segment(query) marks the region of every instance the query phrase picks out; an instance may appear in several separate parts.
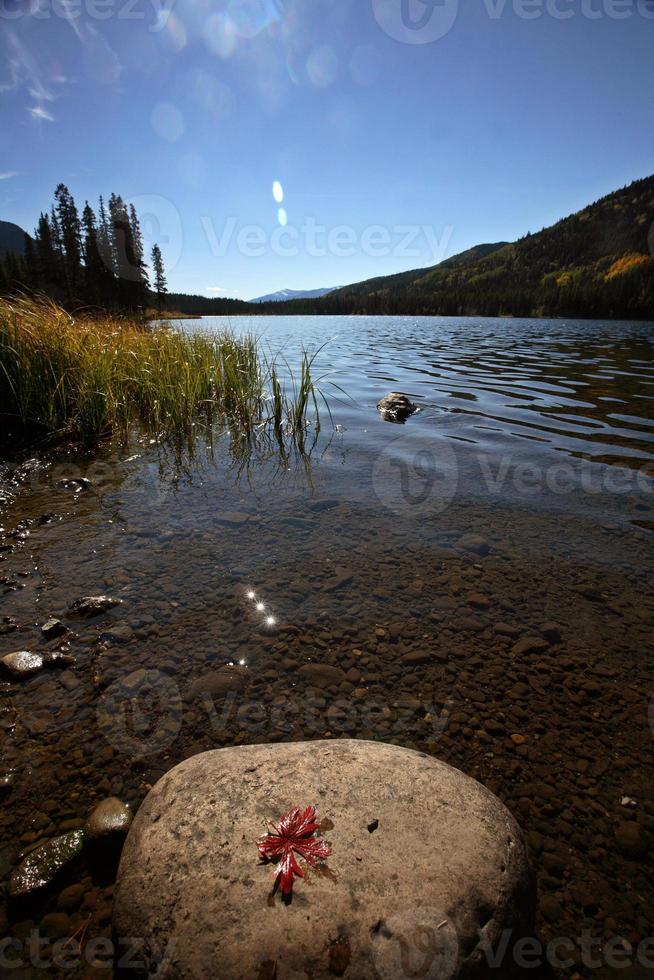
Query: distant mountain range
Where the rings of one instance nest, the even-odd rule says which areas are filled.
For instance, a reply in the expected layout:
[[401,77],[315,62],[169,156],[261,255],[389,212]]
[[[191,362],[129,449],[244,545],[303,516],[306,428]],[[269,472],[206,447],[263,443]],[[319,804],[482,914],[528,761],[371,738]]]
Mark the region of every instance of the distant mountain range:
[[25,237],[26,233],[17,225],[13,223],[4,221],[0,221],[0,257],[9,251],[23,255],[25,250]]
[[299,299],[318,299],[342,287],[330,287],[312,290],[300,291],[284,289],[274,293],[258,297],[248,302],[252,303],[282,302]]

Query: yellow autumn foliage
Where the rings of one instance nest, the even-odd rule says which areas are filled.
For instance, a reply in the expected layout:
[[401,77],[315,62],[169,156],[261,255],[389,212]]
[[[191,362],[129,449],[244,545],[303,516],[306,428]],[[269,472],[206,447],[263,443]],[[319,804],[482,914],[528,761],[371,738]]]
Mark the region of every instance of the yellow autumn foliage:
[[619,276],[624,275],[639,266],[651,264],[653,260],[650,256],[640,253],[632,253],[625,256],[614,262],[605,277],[605,281],[609,281]]

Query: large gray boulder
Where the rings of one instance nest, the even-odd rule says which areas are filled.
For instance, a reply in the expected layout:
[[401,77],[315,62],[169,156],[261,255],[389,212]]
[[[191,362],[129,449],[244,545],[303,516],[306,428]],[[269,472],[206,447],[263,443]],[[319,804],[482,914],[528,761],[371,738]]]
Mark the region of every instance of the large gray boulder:
[[[506,929],[516,938],[533,928],[534,886],[522,833],[502,803],[480,784],[435,758],[409,750],[373,742],[340,740],[319,742],[238,747],[207,752],[186,760],[158,781],[137,813],[124,847],[115,891],[114,926],[118,940],[138,939],[144,975],[158,968],[157,978],[273,978],[287,980],[310,976],[312,980],[343,975],[358,980],[415,976],[438,979],[493,976],[482,948],[496,948]],[[296,879],[290,904],[273,894],[274,866],[261,863],[255,843],[273,822],[293,807],[315,805],[324,836],[333,851],[325,866]],[[499,973],[510,974],[508,961]]]

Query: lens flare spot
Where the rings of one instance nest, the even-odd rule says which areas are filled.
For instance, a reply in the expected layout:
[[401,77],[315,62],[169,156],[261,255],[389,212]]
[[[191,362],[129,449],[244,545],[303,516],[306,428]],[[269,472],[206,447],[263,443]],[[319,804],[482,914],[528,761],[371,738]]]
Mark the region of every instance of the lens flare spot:
[[153,129],[157,136],[170,142],[176,142],[183,136],[185,127],[183,115],[179,109],[171,103],[158,103],[154,108],[151,117],[151,122]]
[[253,590],[249,590],[246,594],[248,599],[253,600],[255,599],[256,595],[254,591]]
[[168,13],[165,25],[166,34],[169,42],[177,53],[181,52],[186,46],[187,42],[187,34],[185,26],[182,20],[172,12]]
[[307,74],[310,80],[316,87],[323,88],[327,88],[331,86],[336,79],[338,71],[338,58],[335,52],[329,46],[323,46],[313,50],[309,56],[306,64]]
[[210,16],[205,23],[203,31],[204,39],[208,49],[213,54],[222,58],[228,58],[234,51],[237,45],[238,37],[236,26],[230,16],[221,12]]
[[265,604],[261,602],[258,602],[256,606],[257,611],[261,612],[265,611]]
[[286,227],[288,223],[288,218],[286,210],[283,208],[279,208],[278,213],[278,222],[282,227]]
[[279,181],[274,181],[272,189],[274,199],[276,203],[281,205],[284,199],[284,193],[282,185]]
[[268,616],[266,619],[266,624],[269,626],[273,626],[277,623],[276,622],[275,618],[272,616]]

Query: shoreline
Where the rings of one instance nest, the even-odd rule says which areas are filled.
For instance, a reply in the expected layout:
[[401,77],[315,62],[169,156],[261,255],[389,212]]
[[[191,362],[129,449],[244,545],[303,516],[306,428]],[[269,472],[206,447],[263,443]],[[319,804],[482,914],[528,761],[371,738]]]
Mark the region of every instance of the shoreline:
[[[549,554],[535,567],[531,558],[516,551],[515,514],[494,522],[487,549],[456,531],[439,531],[440,544],[371,545],[363,512],[344,537],[337,501],[324,508],[310,496],[289,511],[287,558],[268,576],[265,592],[284,598],[300,615],[267,632],[250,619],[244,593],[248,571],[193,580],[188,593],[175,584],[174,568],[203,568],[217,545],[247,555],[260,539],[275,541],[278,518],[266,512],[226,513],[221,535],[142,527],[129,550],[102,571],[92,549],[127,548],[101,518],[106,505],[94,494],[63,489],[45,495],[36,488],[15,500],[1,570],[20,587],[8,596],[20,631],[0,637],[0,652],[33,645],[42,618],[61,614],[90,578],[124,603],[98,620],[70,623],[78,637],[63,638],[77,665],[3,686],[18,713],[12,715],[16,779],[0,819],[2,854],[11,848],[10,871],[21,849],[33,847],[56,831],[75,829],[103,796],[117,795],[136,808],[155,779],[190,754],[221,746],[348,736],[394,742],[428,752],[479,780],[507,805],[526,832],[540,881],[540,937],[577,936],[589,928],[606,940],[617,935],[645,935],[646,908],[621,886],[625,880],[641,881],[640,894],[652,888],[651,865],[621,827],[640,826],[643,848],[652,824],[648,769],[647,664],[637,653],[648,643],[654,621],[654,600],[643,606],[643,619],[622,599],[620,564],[590,576]],[[110,730],[96,729],[97,700],[145,668],[173,678],[183,703],[179,729],[161,751],[140,759],[124,752]],[[66,888],[81,883],[79,911],[64,912],[72,928],[91,914],[90,936],[107,936],[112,884],[99,889],[81,868],[28,913],[37,926],[57,911]],[[334,573],[313,565],[305,514],[321,514],[318,532],[338,563]],[[22,782],[28,764],[41,786],[36,829],[20,832],[33,808],[32,790]],[[202,635],[222,637],[216,652],[194,644],[189,616],[203,619]],[[227,667],[255,637],[257,656],[245,667]],[[55,516],[41,525],[38,510],[49,496],[56,503]],[[13,936],[27,919],[12,910],[7,926]],[[64,559],[71,539],[78,542],[78,560]],[[373,573],[377,584],[363,606],[360,600]],[[155,577],[149,582],[134,572],[145,563]],[[403,582],[397,602],[388,590],[390,581]],[[625,796],[638,802],[635,809],[620,805]],[[624,539],[622,562],[633,549]],[[316,615],[321,608],[334,611],[327,619]],[[604,546],[618,537],[603,531]],[[213,610],[208,596],[221,598]]]

